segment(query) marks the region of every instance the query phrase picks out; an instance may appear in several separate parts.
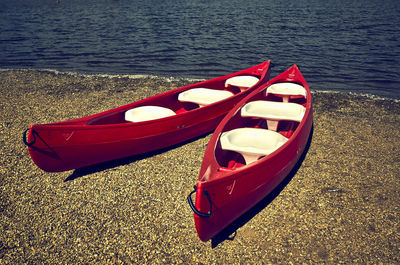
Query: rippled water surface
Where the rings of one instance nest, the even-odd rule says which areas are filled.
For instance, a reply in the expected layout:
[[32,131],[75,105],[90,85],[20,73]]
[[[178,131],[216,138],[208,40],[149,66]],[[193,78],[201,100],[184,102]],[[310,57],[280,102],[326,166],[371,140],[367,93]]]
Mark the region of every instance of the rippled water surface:
[[52,69],[85,73],[132,74],[146,74],[194,78],[210,78],[252,66],[270,58],[273,66],[271,76],[275,76],[293,64],[297,64],[313,90],[331,90],[359,92],[400,99],[400,0],[371,1],[367,0],[300,0],[294,1],[242,0],[149,0],[145,1],[133,0],[59,0],[31,0],[2,0],[0,10],[0,69],[21,68]]

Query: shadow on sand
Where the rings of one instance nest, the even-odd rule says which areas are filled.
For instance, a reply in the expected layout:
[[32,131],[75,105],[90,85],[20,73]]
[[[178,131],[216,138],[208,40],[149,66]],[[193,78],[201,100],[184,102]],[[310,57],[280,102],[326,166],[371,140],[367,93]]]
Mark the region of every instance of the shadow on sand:
[[243,226],[260,212],[272,202],[280,193],[287,185],[292,179],[299,169],[301,165],[305,158],[311,144],[313,133],[313,127],[312,127],[308,141],[303,153],[296,165],[284,180],[268,195],[249,210],[239,217],[213,238],[211,240],[211,244],[212,248],[218,247],[217,246],[226,240],[234,240],[236,233],[239,228]]
[[[296,165],[284,180],[268,195],[249,210],[229,225],[211,240],[211,245],[213,249],[226,240],[234,240],[238,229],[243,226],[266,207],[274,200],[287,185],[298,171],[305,158],[311,144],[314,128],[312,127],[307,144],[303,153]],[[140,155],[137,155],[125,158],[102,163],[82,168],[77,169],[69,176],[63,182],[71,181],[84,176],[131,163],[136,161],[154,156],[184,145],[197,140],[208,135],[207,133],[203,135],[179,144],[155,151]]]
[[105,162],[77,169],[75,169],[73,173],[64,180],[64,182],[72,181],[78,178],[95,173],[103,171],[109,169],[125,165],[144,159],[157,155],[182,146],[186,144],[190,143],[207,136],[209,133],[202,135],[184,142],[171,146],[151,152],[147,153],[124,158]]

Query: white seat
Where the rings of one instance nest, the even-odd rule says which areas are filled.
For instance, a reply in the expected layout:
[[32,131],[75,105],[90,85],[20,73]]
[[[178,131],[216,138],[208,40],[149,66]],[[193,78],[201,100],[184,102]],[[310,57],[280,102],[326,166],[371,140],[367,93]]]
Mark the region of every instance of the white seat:
[[241,117],[255,117],[267,119],[268,129],[276,131],[280,120],[285,120],[301,122],[306,110],[304,106],[294,103],[284,103],[280,102],[264,101],[260,100],[247,103],[241,110]]
[[244,158],[247,164],[251,163],[258,160],[262,156],[269,155],[283,145],[288,139],[280,134],[276,132],[269,130],[257,128],[240,128],[225,132],[221,136],[220,140],[222,150],[228,150],[235,151],[241,154]]
[[272,85],[267,88],[266,93],[269,94],[269,93],[278,95],[282,97],[283,98],[283,102],[288,102],[291,95],[292,96],[301,96],[306,97],[306,89],[302,86],[298,84],[286,82],[282,82],[284,83],[277,83]]
[[177,99],[181,102],[190,102],[198,104],[201,107],[223,100],[230,97],[234,95],[233,93],[229,91],[212,89],[206,88],[194,88],[180,93]]
[[227,87],[230,85],[234,86],[239,87],[241,91],[253,86],[259,81],[259,78],[252,76],[236,76],[231,78],[230,78],[225,81],[225,87]]
[[134,122],[138,122],[152,120],[158,119],[175,115],[175,112],[167,108],[162,107],[158,106],[142,106],[140,107],[134,108],[129,110],[125,112],[125,120],[127,121]]

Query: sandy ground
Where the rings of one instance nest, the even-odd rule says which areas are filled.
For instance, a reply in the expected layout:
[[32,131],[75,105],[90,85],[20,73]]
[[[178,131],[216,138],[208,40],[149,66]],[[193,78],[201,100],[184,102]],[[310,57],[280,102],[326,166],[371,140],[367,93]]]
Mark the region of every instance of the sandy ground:
[[313,93],[314,113],[314,132],[310,148],[299,170],[275,196],[266,200],[244,221],[237,225],[237,233],[233,239],[203,243],[198,239],[193,222],[193,214],[186,201],[186,197],[196,182],[202,159],[210,134],[181,146],[149,155],[111,163],[99,168],[53,173],[47,173],[36,167],[21,139],[22,133],[30,124],[52,122],[75,118],[105,110],[159,93],[181,85],[189,81],[148,78],[131,79],[127,78],[88,77],[33,71],[0,71],[0,264],[41,264],[106,263],[169,264],[174,263],[197,264],[256,264],[367,263],[400,264],[400,103],[388,100],[372,99],[366,97],[333,93]]

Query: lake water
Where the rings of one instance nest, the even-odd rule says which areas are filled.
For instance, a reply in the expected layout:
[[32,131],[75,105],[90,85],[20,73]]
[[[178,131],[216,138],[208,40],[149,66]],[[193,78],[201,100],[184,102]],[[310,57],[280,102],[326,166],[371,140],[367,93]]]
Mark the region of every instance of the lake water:
[[268,59],[272,60],[272,78],[293,64],[297,64],[308,82],[312,90],[329,90],[365,93],[386,97],[400,99],[400,0],[298,0],[294,1],[252,0],[145,0],[59,0],[0,0],[0,69],[28,68],[37,69],[50,69],[91,74],[95,73],[110,74],[145,74],[166,77],[202,78],[207,79],[246,68]]

